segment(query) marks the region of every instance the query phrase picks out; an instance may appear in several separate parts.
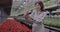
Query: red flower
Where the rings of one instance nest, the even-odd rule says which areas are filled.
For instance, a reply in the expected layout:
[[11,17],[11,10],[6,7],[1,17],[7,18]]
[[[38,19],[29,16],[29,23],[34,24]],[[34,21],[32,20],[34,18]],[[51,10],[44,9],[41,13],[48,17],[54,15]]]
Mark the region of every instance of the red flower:
[[8,31],[13,32],[32,32],[32,30],[31,30],[26,26],[23,24],[22,24],[19,22],[15,20],[8,19],[6,20],[1,23],[0,24],[0,32],[10,32]]

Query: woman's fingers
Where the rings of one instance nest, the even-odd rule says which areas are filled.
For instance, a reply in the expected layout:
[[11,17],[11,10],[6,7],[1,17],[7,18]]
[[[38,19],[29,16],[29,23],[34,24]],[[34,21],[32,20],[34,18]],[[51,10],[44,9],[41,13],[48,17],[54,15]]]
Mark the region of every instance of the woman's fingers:
[[30,14],[29,13],[27,10],[24,14],[24,17]]

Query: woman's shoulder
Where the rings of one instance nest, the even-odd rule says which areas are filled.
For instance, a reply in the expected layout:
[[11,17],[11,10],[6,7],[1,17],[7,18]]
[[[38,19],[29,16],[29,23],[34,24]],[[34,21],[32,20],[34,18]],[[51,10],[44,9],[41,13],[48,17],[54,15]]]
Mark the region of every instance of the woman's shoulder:
[[46,11],[42,13],[46,14],[49,13],[47,12],[49,11]]
[[47,15],[47,11],[43,12],[42,11],[42,15]]
[[32,13],[36,13],[36,10],[32,9],[34,10],[31,10]]
[[34,9],[31,11],[36,12],[36,10]]

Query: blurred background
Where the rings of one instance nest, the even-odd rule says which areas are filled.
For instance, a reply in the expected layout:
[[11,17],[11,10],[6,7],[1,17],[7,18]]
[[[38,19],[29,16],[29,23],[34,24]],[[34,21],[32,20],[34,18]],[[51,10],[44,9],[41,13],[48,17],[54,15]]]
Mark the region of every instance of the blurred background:
[[[0,22],[1,22],[6,19],[6,18],[10,16],[18,16],[18,15],[22,15],[24,12],[27,11],[27,10],[30,11],[30,10],[34,9],[34,4],[36,1],[43,1],[45,7],[44,7],[45,11],[48,11],[46,18],[44,19],[44,25],[47,27],[45,29],[46,29],[46,32],[60,32],[60,0],[8,0],[7,2],[5,1],[5,3],[3,3],[4,2],[4,0],[0,0],[1,3],[0,3]],[[20,17],[17,18],[19,19]],[[4,4],[4,5],[3,4]],[[52,27],[52,28],[51,28]]]

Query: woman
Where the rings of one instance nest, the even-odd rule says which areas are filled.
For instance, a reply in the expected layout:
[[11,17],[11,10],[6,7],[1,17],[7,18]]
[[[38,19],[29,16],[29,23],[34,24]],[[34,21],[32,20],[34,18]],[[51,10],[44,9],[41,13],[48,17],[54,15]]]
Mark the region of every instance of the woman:
[[35,8],[30,15],[29,13],[28,15],[28,11],[23,15],[29,20],[33,19],[34,21],[32,27],[32,32],[44,32],[44,28],[43,21],[46,15],[46,12],[44,12],[44,6],[42,1],[39,1],[35,3],[36,10]]

